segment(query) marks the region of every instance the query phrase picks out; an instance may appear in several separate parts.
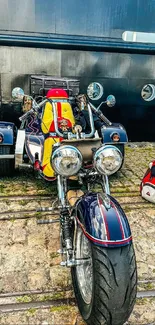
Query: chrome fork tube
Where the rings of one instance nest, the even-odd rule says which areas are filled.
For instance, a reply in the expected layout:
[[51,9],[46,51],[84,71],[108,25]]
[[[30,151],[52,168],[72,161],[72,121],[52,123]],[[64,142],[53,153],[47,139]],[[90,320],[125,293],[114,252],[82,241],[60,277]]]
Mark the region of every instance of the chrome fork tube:
[[107,175],[103,175],[103,181],[105,192],[106,194],[110,195],[110,190],[108,176]]
[[62,207],[66,207],[65,192],[63,178],[62,176],[58,175],[57,178],[57,182],[58,194],[59,202],[61,206]]
[[59,201],[60,207],[59,205],[60,213],[60,217],[61,235],[61,239],[60,237],[61,243],[62,251],[66,250],[66,261],[64,262],[62,261],[61,265],[69,266],[73,266],[75,262],[73,257],[74,255],[73,251],[73,247],[71,235],[71,223],[69,211],[65,197],[66,191],[67,190],[66,186],[66,182],[64,178],[62,176],[58,175],[57,177],[57,181],[58,193]]

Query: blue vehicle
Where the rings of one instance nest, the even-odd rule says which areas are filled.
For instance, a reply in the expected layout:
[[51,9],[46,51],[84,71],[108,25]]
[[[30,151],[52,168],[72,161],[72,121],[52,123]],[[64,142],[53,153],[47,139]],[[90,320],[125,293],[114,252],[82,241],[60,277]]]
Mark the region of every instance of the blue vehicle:
[[[55,204],[58,208],[59,219],[42,220],[38,220],[38,224],[49,224],[55,222],[60,222],[60,243],[61,247],[60,251],[62,258],[61,266],[66,266],[71,268],[72,281],[79,310],[87,325],[123,325],[128,319],[133,309],[136,297],[137,277],[137,273],[136,262],[130,227],[126,216],[120,205],[110,194],[108,176],[113,174],[121,167],[123,158],[119,149],[111,144],[103,144],[100,137],[95,133],[94,120],[90,104],[87,105],[90,125],[90,133],[83,133],[80,125],[75,124],[73,132],[70,128],[66,128],[65,120],[64,116],[59,117],[57,112],[64,109],[64,112],[71,107],[67,101],[67,93],[63,90],[53,88],[39,104],[32,98],[32,107],[21,117],[22,125],[18,139],[21,141],[22,133],[25,134],[25,138],[26,144],[34,155],[36,168],[40,169],[39,152],[40,147],[32,137],[27,141],[27,135],[24,129],[27,120],[31,119],[39,114],[42,124],[43,130],[45,127],[45,123],[49,122],[46,114],[52,112],[51,119],[51,124],[55,131],[55,140],[59,138],[61,140],[56,142],[50,147],[50,141],[52,141],[53,133],[50,126],[49,133],[46,134],[43,149],[47,155],[51,149],[48,170],[51,165],[57,184],[57,190],[58,194]],[[37,211],[52,211],[54,207],[54,203],[51,208],[41,208]],[[101,188],[101,193],[94,190],[96,184],[100,184]],[[41,107],[46,107],[47,111],[40,114]],[[18,89],[14,89],[14,95],[18,95]],[[34,135],[38,140],[38,133]],[[45,168],[41,171],[45,174]],[[49,146],[45,146],[47,141]],[[21,90],[19,94],[23,94]]]
[[0,124],[0,176],[5,176],[12,175],[13,172],[15,167],[15,145],[16,141],[17,129],[14,123],[1,121]]

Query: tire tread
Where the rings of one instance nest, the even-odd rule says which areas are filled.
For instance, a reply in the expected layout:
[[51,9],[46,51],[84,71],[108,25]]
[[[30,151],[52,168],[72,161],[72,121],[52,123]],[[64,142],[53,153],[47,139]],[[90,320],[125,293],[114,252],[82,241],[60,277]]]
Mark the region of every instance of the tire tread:
[[82,299],[76,280],[76,267],[72,273],[73,284],[75,293],[79,309],[87,325],[123,325],[128,319],[133,309],[136,298],[137,288],[137,272],[135,255],[133,245],[131,242],[130,245],[112,249],[110,248],[101,247],[91,244],[92,251],[94,282],[93,297],[89,308]]
[[[0,159],[0,176],[10,176],[12,173],[14,169],[14,159]],[[1,145],[0,148],[0,154],[3,155],[11,154],[11,152],[12,146],[6,145]]]

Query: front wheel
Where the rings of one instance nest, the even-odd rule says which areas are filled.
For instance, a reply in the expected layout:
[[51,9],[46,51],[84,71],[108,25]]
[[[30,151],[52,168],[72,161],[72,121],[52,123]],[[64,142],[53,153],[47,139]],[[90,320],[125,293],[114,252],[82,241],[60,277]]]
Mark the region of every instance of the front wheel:
[[79,264],[78,266],[72,268],[72,278],[74,290],[80,313],[88,325],[123,325],[128,319],[133,309],[136,297],[137,279],[137,275],[136,262],[134,250],[132,243],[130,245],[119,248],[108,248],[96,246],[87,239],[80,228],[78,226],[76,241],[76,258]]

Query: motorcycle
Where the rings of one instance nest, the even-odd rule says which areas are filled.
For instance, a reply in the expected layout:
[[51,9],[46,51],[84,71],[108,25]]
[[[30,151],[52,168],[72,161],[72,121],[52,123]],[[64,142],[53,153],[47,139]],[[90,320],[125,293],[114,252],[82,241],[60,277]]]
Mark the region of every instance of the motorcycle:
[[[83,133],[80,125],[75,124],[67,93],[61,89],[52,89],[47,94],[45,98],[38,103],[32,98],[28,97],[28,109],[20,118],[22,127],[18,130],[15,154],[16,164],[20,165],[23,158],[24,147],[32,164],[46,180],[55,177],[57,183],[59,220],[38,220],[38,223],[47,223],[60,222],[60,251],[62,258],[61,265],[71,268],[72,281],[78,308],[83,318],[88,325],[123,325],[128,319],[133,309],[136,297],[137,277],[136,262],[130,227],[126,215],[117,201],[110,194],[108,176],[116,172],[122,164],[122,155],[119,149],[112,145],[104,145],[99,137],[95,133],[92,111],[90,104],[87,105],[90,125],[90,133]],[[13,97],[25,97],[23,90],[15,88],[13,92]],[[94,191],[95,183],[102,187],[100,192]],[[40,209],[40,211],[52,211],[53,207]],[[71,187],[74,181],[74,189]]]
[[[51,152],[50,149],[55,142],[59,141],[55,135],[54,127],[50,131],[53,136],[49,139],[48,135],[50,123],[53,118],[50,112],[51,110],[46,107],[42,122],[37,118],[33,114],[25,130],[25,135],[23,135],[23,140],[19,140],[19,131],[14,123],[8,122],[0,121],[0,176],[12,176],[16,168],[23,168],[25,162],[25,167],[33,167],[35,160],[36,162],[35,167],[38,167],[41,176],[47,177],[47,180],[53,180],[52,173],[52,169],[50,166],[50,156]],[[96,109],[95,105],[91,102],[102,98],[104,91],[103,87],[100,83],[92,82],[87,88],[87,96],[90,100],[88,102],[93,112],[93,118],[95,127],[104,144],[112,144],[118,148],[121,152],[123,157],[122,164],[119,169],[122,167],[124,160],[124,145],[128,140],[126,132],[122,125],[110,122],[103,114],[100,109],[101,105],[106,103],[110,107],[114,106],[116,102],[115,97],[111,95],[107,97],[107,101],[102,101]],[[31,76],[31,85],[33,85],[31,92],[32,96],[38,103],[42,101],[44,96],[51,87],[60,88],[66,90],[70,97],[67,99],[62,97],[61,106],[65,107],[62,110],[61,117],[63,116],[67,119],[66,110],[69,115],[73,125],[75,122],[75,113],[73,115],[75,99],[77,100],[79,89],[79,81],[65,78],[58,78],[43,76]],[[28,96],[25,96],[23,104],[23,113],[30,109],[32,105],[32,97]],[[40,166],[33,154],[33,148],[35,151],[35,146],[39,147],[39,162],[41,158],[42,152],[46,153],[43,158],[42,163]],[[83,111],[83,104],[81,100],[81,107],[80,109],[86,117],[87,122],[89,131],[90,131],[89,115],[88,117],[87,106]],[[68,106],[65,109],[66,104],[65,101],[71,104],[72,108]],[[15,99],[14,105],[19,106],[18,100]],[[48,150],[47,149],[49,145],[49,153],[47,154]],[[42,113],[42,108],[40,111],[40,116]],[[48,118],[49,122],[45,125]],[[88,130],[82,130],[86,133]],[[23,122],[20,128],[22,129]]]

